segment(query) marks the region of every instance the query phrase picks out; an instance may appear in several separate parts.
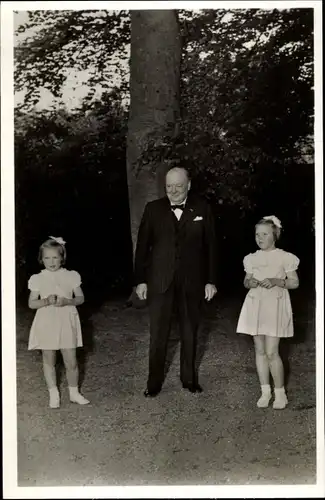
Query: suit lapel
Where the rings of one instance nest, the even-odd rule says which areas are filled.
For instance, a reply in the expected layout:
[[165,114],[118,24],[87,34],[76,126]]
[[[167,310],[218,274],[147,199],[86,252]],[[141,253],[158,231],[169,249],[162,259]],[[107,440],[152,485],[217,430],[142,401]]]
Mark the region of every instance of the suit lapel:
[[164,221],[165,219],[167,223],[170,223],[174,231],[175,227],[175,220],[176,218],[172,210],[171,211],[170,203],[167,197],[165,197],[164,199],[163,197],[163,202],[162,206],[164,217]]

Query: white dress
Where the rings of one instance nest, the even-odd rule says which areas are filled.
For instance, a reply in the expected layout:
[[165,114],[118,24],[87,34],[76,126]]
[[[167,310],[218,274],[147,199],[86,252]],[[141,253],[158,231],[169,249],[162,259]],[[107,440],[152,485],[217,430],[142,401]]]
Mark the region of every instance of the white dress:
[[[28,350],[41,349],[56,350],[68,348],[75,348],[83,345],[82,342],[81,327],[78,312],[75,306],[68,306],[58,307],[51,305],[37,309],[31,329],[29,339]],[[75,271],[71,271],[62,268],[54,272],[44,269],[38,274],[33,275],[29,280],[28,285],[29,290],[39,293],[40,298],[46,298],[52,294],[67,298],[73,298],[73,291],[81,285],[81,276]]]
[[[288,290],[281,287],[276,286],[270,289],[259,287],[250,289],[247,294],[240,313],[237,328],[237,333],[242,333],[252,335],[266,335],[274,337],[293,337],[293,325],[292,308]],[[276,249],[269,251],[259,250],[244,257],[244,268],[247,274],[252,274],[255,279],[261,281],[266,278],[275,278],[286,279],[286,273],[297,270],[299,263],[299,259],[294,255],[280,249]]]

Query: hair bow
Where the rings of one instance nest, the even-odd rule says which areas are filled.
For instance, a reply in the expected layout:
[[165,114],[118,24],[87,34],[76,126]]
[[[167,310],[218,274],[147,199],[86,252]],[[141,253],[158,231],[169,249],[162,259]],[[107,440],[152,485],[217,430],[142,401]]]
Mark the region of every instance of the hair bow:
[[276,216],[272,215],[270,216],[264,216],[263,219],[266,220],[271,220],[276,227],[281,228],[282,228],[281,222]]
[[63,240],[63,238],[61,237],[56,237],[50,236],[49,238],[55,241],[59,244],[63,246],[67,243]]

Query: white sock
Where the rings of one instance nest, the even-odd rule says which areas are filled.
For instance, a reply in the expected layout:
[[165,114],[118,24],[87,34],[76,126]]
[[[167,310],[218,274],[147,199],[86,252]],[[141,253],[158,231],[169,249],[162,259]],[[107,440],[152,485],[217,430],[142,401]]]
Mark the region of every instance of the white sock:
[[285,391],[284,387],[280,387],[282,388],[275,388],[274,391],[275,395],[275,399],[273,403],[273,408],[276,409],[284,409],[288,403],[288,400]]
[[78,387],[73,387],[69,386],[70,401],[83,405],[89,404],[90,401],[85,398],[80,393],[78,389]]
[[50,399],[49,406],[52,408],[59,408],[60,404],[60,397],[59,392],[57,387],[52,387],[54,388],[49,388],[49,393]]
[[73,396],[71,397],[78,395],[79,393],[78,387],[69,386],[69,393],[70,397]]
[[257,403],[257,406],[260,408],[266,408],[268,405],[270,401],[271,397],[271,388],[269,384],[264,384],[266,385],[261,385],[261,388],[262,394]]

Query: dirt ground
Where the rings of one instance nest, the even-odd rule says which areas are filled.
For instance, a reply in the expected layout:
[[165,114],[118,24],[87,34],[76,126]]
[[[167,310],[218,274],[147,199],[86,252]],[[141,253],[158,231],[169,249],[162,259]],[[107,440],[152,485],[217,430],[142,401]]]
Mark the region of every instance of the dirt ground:
[[149,339],[147,310],[126,308],[123,302],[109,302],[89,311],[85,305],[80,310],[86,347],[79,352],[83,382],[82,393],[92,401],[86,408],[69,403],[65,377],[61,371],[62,406],[57,410],[48,408],[47,392],[43,378],[40,352],[27,352],[28,333],[34,312],[19,307],[17,315],[18,429],[18,486],[186,485],[191,484],[213,485],[314,484],[316,479],[315,392],[315,349],[314,300],[296,296],[294,304],[296,332],[294,340],[283,341],[283,354],[288,375],[288,407],[284,410],[256,409],[256,401],[259,396],[259,388],[254,366],[254,355],[251,338],[235,333],[242,297],[236,299],[218,298],[206,309],[199,337],[198,360],[200,364],[200,380],[205,392],[193,395],[182,389],[179,379],[179,347],[176,330],[170,335],[169,368],[163,390],[157,398],[143,398],[148,362],[147,353]]

